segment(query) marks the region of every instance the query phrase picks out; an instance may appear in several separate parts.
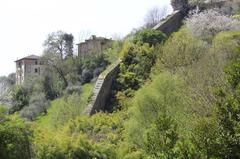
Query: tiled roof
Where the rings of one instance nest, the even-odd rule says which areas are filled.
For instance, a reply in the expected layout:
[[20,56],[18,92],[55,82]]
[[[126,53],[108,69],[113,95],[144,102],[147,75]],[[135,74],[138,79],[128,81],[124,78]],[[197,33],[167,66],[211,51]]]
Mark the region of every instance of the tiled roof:
[[16,60],[15,62],[25,59],[34,59],[32,60],[36,59],[40,59],[42,57],[35,55],[31,55],[27,56],[23,58]]

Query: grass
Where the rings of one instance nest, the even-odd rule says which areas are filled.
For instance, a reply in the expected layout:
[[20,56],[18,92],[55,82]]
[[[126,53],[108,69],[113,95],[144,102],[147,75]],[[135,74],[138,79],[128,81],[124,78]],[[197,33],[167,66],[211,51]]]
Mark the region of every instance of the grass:
[[[35,125],[36,123],[38,127],[39,126],[43,128],[52,129],[54,128],[52,122],[52,118],[57,115],[59,116],[60,115],[61,117],[61,114],[57,114],[59,113],[59,109],[63,109],[61,107],[64,105],[66,105],[66,101],[63,96],[60,98],[56,99],[52,101],[50,106],[46,115],[43,115],[39,117],[38,118],[35,122]],[[95,84],[91,83],[90,84],[86,84],[81,87],[81,94],[79,95],[79,99],[80,103],[78,103],[79,107],[81,107],[81,111],[83,111],[86,106],[87,105],[89,96],[92,94],[93,85]]]

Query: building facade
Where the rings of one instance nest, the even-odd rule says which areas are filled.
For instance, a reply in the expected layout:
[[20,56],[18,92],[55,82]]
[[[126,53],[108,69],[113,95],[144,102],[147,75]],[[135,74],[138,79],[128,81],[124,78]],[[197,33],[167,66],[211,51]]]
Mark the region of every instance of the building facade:
[[15,61],[16,63],[16,84],[19,85],[23,84],[26,80],[26,79],[31,77],[34,76],[41,76],[43,74],[44,70],[44,64],[40,57],[35,55],[31,55],[26,57],[25,57]]
[[78,56],[81,57],[85,57],[91,55],[97,55],[102,54],[105,49],[111,46],[112,40],[110,39],[105,38],[101,37],[97,37],[94,35],[92,35],[90,39],[86,40],[84,40],[86,41],[78,44],[77,43],[78,47]]

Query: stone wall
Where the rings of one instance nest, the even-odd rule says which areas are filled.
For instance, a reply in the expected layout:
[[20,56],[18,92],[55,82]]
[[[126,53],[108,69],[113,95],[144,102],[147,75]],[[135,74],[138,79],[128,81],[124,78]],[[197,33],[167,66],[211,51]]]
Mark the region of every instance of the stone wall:
[[[121,60],[118,60],[117,62],[112,65],[104,72],[99,76],[93,89],[91,98],[84,112],[85,114],[92,115],[102,110],[102,111],[106,110],[107,106],[108,100],[110,96],[112,84],[116,77],[118,72],[119,72],[119,67]],[[177,29],[182,25],[182,21],[184,18],[184,14],[180,11],[175,11],[172,15],[168,16],[165,20],[161,22],[152,29],[154,29],[159,30],[168,35]]]
[[164,20],[163,20],[158,24],[154,27],[153,28],[153,29],[162,31],[164,33],[167,35],[171,34],[172,32],[177,30],[177,29],[181,27],[183,19],[184,19],[185,15],[185,13],[179,10],[175,11],[169,16]]
[[121,60],[119,60],[113,64],[106,69],[98,78],[92,92],[92,95],[88,104],[85,110],[85,114],[92,115],[102,110],[105,110],[107,106],[108,101],[111,91],[112,84],[117,75],[117,74],[119,71],[119,67]]

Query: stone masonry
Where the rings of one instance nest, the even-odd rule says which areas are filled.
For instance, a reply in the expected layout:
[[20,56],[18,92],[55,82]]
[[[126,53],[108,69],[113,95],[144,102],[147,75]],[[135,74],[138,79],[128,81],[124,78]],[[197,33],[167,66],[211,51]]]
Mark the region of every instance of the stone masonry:
[[92,95],[88,104],[85,110],[85,114],[92,115],[102,110],[105,110],[111,92],[111,88],[113,81],[116,77],[119,70],[119,66],[121,61],[120,59],[113,64],[108,67],[98,78],[92,92]]
[[26,80],[26,79],[31,77],[34,76],[41,76],[43,74],[44,70],[43,61],[42,62],[41,57],[35,55],[32,55],[25,57],[15,61],[16,63],[16,84],[18,85],[23,84]]
[[104,50],[110,46],[111,46],[111,44],[112,40],[105,38],[101,37],[97,37],[94,35],[92,35],[90,39],[86,40],[84,40],[86,41],[78,44],[77,43],[78,49],[78,56],[81,57],[85,57],[91,55],[97,55],[102,54]]

